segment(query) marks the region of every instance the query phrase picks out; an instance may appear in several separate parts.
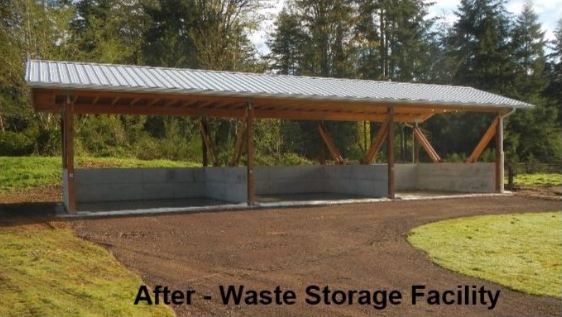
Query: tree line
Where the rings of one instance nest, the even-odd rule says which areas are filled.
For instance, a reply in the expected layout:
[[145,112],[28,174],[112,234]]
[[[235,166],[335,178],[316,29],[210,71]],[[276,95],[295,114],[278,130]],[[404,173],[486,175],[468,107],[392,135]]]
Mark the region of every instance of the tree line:
[[[270,72],[283,74],[461,85],[474,87],[535,104],[535,109],[515,112],[505,122],[505,149],[507,162],[536,162],[559,163],[562,156],[561,134],[562,110],[562,18],[559,22],[554,41],[548,41],[531,2],[527,2],[519,15],[507,12],[505,0],[462,0],[455,12],[456,20],[452,25],[437,17],[430,17],[431,2],[420,0],[288,0],[274,21],[274,28],[268,35],[269,54],[260,54],[249,39],[251,32],[256,31],[265,17],[262,9],[274,5],[274,1],[238,0],[0,0],[0,155],[57,155],[61,149],[57,115],[35,113],[31,107],[28,90],[23,79],[25,59],[33,58],[257,72]],[[160,158],[201,161],[202,152],[197,118],[108,115],[81,115],[76,122],[78,153],[102,156],[134,156],[145,159]],[[324,157],[325,151],[313,121],[258,120],[256,127],[256,145],[258,164],[294,164]],[[469,154],[493,119],[490,115],[474,113],[436,115],[421,126],[441,156],[450,161],[462,160]],[[377,123],[359,122],[324,122],[346,159],[357,160],[362,157],[377,129]],[[240,122],[228,119],[211,119],[209,122],[220,162],[227,163]],[[413,148],[410,125],[397,124],[395,142],[399,160],[410,161]],[[483,159],[494,157],[490,150]]]

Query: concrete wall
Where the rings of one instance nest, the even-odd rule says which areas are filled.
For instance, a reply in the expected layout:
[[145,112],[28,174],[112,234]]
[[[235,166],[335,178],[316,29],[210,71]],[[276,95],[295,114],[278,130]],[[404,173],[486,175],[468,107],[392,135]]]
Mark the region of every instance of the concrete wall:
[[417,178],[416,183],[418,189],[475,193],[495,192],[495,163],[483,163],[440,163],[436,164],[430,163],[422,164],[418,164],[417,171]]
[[214,199],[238,203],[247,201],[247,188],[246,167],[210,167],[203,169],[205,177],[205,191],[203,196]]
[[395,164],[394,168],[395,172],[395,191],[413,190],[417,189],[417,164]]
[[425,190],[476,193],[495,192],[495,163],[421,163],[417,164],[395,164],[395,181],[397,190]]
[[77,169],[75,178],[77,202],[91,202],[162,199],[175,199],[204,197],[232,202],[246,202],[246,181],[244,168],[113,168],[103,168],[101,169]]
[[256,194],[258,195],[326,193],[337,193],[373,197],[382,197],[387,195],[387,174],[386,165],[324,165],[302,166],[276,167],[259,167],[255,169]]
[[[177,199],[203,197],[235,203],[247,202],[246,167],[211,167],[207,168],[123,168],[81,169],[75,170],[76,197],[77,202],[91,202],[162,199]],[[276,167],[259,167],[255,168],[256,195],[328,193],[336,193],[372,197],[385,197],[387,193],[387,164],[373,165],[327,165]],[[469,192],[495,192],[495,163],[421,163],[419,164],[395,164],[395,178],[396,190],[423,190]],[[65,184],[64,201],[67,201]]]
[[383,197],[387,196],[388,190],[388,170],[386,164],[377,164],[375,165],[347,165],[325,166],[325,171],[328,177],[329,192],[363,196],[370,197]]

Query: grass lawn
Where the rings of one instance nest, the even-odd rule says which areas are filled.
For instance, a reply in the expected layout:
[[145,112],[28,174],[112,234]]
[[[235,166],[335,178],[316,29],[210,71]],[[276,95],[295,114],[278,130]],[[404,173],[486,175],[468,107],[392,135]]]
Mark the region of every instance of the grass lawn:
[[514,180],[514,184],[520,186],[557,186],[562,185],[562,173],[539,173],[527,174],[523,173],[521,174],[516,174]]
[[440,221],[417,227],[410,232],[408,240],[414,247],[424,250],[432,261],[448,269],[464,274],[492,281],[529,294],[562,297],[562,212],[558,212],[479,216]]
[[[24,157],[0,157],[0,193],[12,192],[37,187],[60,184],[61,175],[61,157],[55,157],[22,156]],[[126,158],[107,158],[79,157],[75,159],[77,167],[83,166],[108,167],[189,167],[198,166],[198,163],[164,160],[152,160],[148,161]]]
[[107,250],[74,236],[71,230],[63,228],[53,229],[45,226],[32,225],[28,226],[5,228],[0,229],[0,296],[2,304],[0,308],[0,316],[174,316],[173,310],[165,306],[132,305],[139,286],[143,283],[138,276],[121,266]]

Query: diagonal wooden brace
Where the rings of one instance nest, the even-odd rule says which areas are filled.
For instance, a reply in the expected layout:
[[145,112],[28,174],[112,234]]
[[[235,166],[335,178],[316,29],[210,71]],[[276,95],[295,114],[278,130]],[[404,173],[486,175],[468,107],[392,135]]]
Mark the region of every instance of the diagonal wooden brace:
[[205,148],[210,159],[214,166],[215,166],[219,165],[216,159],[214,145],[211,140],[209,133],[209,128],[207,123],[205,120],[201,120],[200,125],[200,131],[205,147]]
[[425,135],[423,133],[420,128],[416,126],[413,130],[414,130],[414,135],[419,142],[432,160],[434,162],[440,162],[442,161],[441,157],[437,154],[436,150],[432,147],[429,141]]
[[237,135],[237,138],[234,151],[230,162],[230,166],[237,166],[239,163],[242,154],[243,154],[246,142],[246,137],[247,129],[246,124],[243,124]]
[[377,132],[377,133],[368,151],[365,156],[360,163],[365,164],[370,164],[376,157],[376,156],[380,150],[388,132],[388,121],[384,121],[383,123]]
[[476,162],[483,152],[486,147],[492,139],[496,134],[499,120],[497,117],[491,124],[471,154],[467,159],[466,162],[468,163],[472,163]]
[[324,125],[319,123],[318,128],[319,133],[330,153],[330,154],[336,163],[336,164],[340,164],[340,165],[344,163],[344,161],[340,151],[337,148],[332,138],[327,131]]

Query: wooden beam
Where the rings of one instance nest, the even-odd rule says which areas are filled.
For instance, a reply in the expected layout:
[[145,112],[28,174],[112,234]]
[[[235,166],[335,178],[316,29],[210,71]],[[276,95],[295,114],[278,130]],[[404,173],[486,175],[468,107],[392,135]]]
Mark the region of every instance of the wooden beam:
[[486,147],[494,136],[496,135],[498,127],[499,119],[500,121],[499,117],[493,120],[493,121],[479,142],[471,154],[467,159],[466,162],[471,163],[472,163],[476,162],[483,152]]
[[76,213],[75,181],[74,158],[74,115],[73,111],[74,107],[69,95],[64,106],[63,116],[64,142],[63,152],[64,162],[63,166],[65,167],[63,173],[65,186],[64,191],[65,205],[67,212],[72,214]]
[[318,130],[321,137],[329,152],[336,164],[344,164],[344,160],[342,156],[340,151],[337,148],[333,139],[330,135],[326,129],[326,128],[322,123],[318,125]]
[[[204,136],[203,137],[203,133],[201,133],[202,154],[202,163],[203,167],[207,167],[208,165],[208,152]],[[207,124],[207,119],[208,118],[205,117],[201,118],[201,124]]]
[[200,131],[206,150],[208,157],[214,166],[218,165],[217,159],[215,153],[214,145],[210,137],[208,123],[205,118],[203,118],[200,123]]
[[388,121],[385,121],[380,127],[364,158],[363,158],[361,163],[364,164],[371,164],[380,150],[385,140],[385,137],[388,132]]
[[246,124],[245,122],[240,128],[238,132],[234,150],[229,166],[237,166],[239,163],[241,156],[244,151],[244,147],[246,138],[246,133],[247,129]]
[[394,149],[393,145],[394,135],[394,107],[390,106],[392,107],[388,107],[388,122],[387,143],[387,157],[388,179],[388,199],[395,199],[395,185],[394,162]]
[[503,140],[503,118],[501,114],[498,114],[496,127],[495,140],[495,168],[496,192],[500,193],[504,193],[504,163]]
[[255,191],[254,168],[254,145],[253,141],[254,133],[254,109],[253,104],[249,102],[247,107],[246,116],[246,144],[247,166],[247,202],[249,206],[255,205],[256,198],[255,197]]
[[434,162],[441,162],[442,160],[427,138],[423,133],[421,129],[417,126],[415,126],[413,130],[415,136],[428,155],[432,160]]

